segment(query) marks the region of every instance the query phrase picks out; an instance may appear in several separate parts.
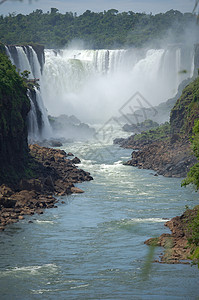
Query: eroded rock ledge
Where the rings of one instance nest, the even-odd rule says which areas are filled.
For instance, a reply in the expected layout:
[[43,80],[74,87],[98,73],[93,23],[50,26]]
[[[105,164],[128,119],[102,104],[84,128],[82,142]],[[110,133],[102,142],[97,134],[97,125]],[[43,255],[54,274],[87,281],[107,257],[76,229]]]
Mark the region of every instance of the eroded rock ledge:
[[138,151],[132,151],[132,158],[124,164],[126,165],[133,166],[143,169],[150,169],[156,171],[160,175],[167,177],[175,177],[184,178],[187,174],[190,169],[197,161],[196,157],[193,154],[190,145],[190,141],[187,139],[182,139],[173,142],[171,138],[167,140],[163,140],[149,142],[145,141],[137,142],[139,141],[134,142],[132,141],[127,144],[120,144],[126,148],[131,148]]
[[154,261],[156,262],[173,264],[182,263],[190,263],[189,259],[193,259],[192,255],[195,249],[195,245],[189,241],[193,241],[193,235],[195,234],[193,225],[193,221],[197,215],[199,210],[199,206],[197,206],[193,209],[188,209],[180,216],[175,217],[165,223],[165,225],[171,230],[171,234],[163,234],[157,238],[151,238],[146,241],[145,240],[145,244],[153,246],[159,246],[164,247],[164,254],[160,255],[160,260],[158,259]]
[[29,145],[31,155],[29,172],[34,174],[31,179],[22,179],[18,187],[10,187],[3,184],[0,187],[0,231],[4,230],[6,225],[9,224],[14,223],[24,218],[24,215],[32,215],[36,213],[42,214],[44,208],[50,208],[55,207],[57,200],[54,196],[56,195],[61,196],[70,194],[83,192],[82,190],[74,186],[75,183],[79,183],[85,181],[89,181],[93,179],[88,172],[80,169],[74,165],[81,161],[76,157],[72,159],[67,158],[71,153],[67,155],[65,151],[61,150],[56,150],[51,148],[41,147],[37,145]]

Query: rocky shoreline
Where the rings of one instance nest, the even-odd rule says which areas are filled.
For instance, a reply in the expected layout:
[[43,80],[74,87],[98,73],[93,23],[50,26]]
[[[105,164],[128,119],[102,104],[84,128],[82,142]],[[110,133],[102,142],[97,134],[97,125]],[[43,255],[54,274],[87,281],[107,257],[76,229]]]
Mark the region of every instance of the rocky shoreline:
[[[132,166],[144,169],[150,169],[155,171],[156,175],[162,175],[166,177],[171,177],[184,178],[192,166],[197,162],[197,158],[193,154],[190,141],[188,138],[183,138],[175,139],[175,136],[169,136],[167,139],[134,141],[134,137],[132,136],[126,140],[120,139],[115,142],[118,143],[123,147],[133,149],[131,160],[127,161],[124,165]],[[199,211],[199,205],[192,210],[187,209],[184,214],[173,218],[164,225],[171,230],[171,234],[167,233],[162,234],[159,238],[149,238],[145,243],[150,246],[159,246],[164,248],[164,253],[154,261],[160,263],[177,264],[181,263],[185,264],[189,264],[195,259],[198,264],[198,257],[193,258],[193,254],[196,248],[196,244],[191,244],[190,241],[194,234],[192,229],[193,221],[197,216]]]
[[181,263],[186,264],[190,264],[193,258],[193,254],[196,246],[189,241],[192,239],[193,231],[193,221],[196,217],[199,211],[199,206],[197,206],[193,209],[188,209],[180,216],[175,217],[165,223],[165,225],[171,230],[171,234],[163,234],[157,238],[151,238],[144,242],[150,246],[159,246],[164,248],[164,254],[160,255],[160,259],[156,259],[155,262],[163,263],[176,264]]
[[133,139],[121,140],[116,141],[115,143],[119,143],[122,147],[126,148],[130,148],[134,150],[132,153],[132,158],[128,161],[123,164],[125,165],[137,167],[141,169],[150,169],[155,171],[158,175],[162,175],[166,177],[173,177],[184,178],[187,174],[190,169],[197,161],[191,150],[190,143],[189,139],[181,139],[177,141],[173,142],[169,137],[167,140],[147,141],[133,141]]
[[42,214],[44,208],[51,208],[56,206],[57,200],[55,196],[59,196],[68,195],[74,193],[82,193],[82,190],[74,186],[75,183],[79,183],[85,181],[89,181],[93,179],[88,172],[80,169],[76,166],[80,161],[76,156],[72,159],[67,158],[74,155],[71,153],[66,154],[66,151],[43,147],[36,145],[29,145],[30,153],[30,170],[35,175],[28,179],[22,179],[18,186],[9,186],[4,184],[0,186],[0,231],[3,231],[8,224],[15,223],[23,219],[25,215],[32,215],[35,213]]

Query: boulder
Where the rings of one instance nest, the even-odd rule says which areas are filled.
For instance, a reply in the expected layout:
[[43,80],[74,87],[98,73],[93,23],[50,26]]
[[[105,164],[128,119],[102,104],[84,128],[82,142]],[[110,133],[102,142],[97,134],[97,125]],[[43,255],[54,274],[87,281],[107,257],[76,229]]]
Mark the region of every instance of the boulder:
[[81,163],[81,160],[78,158],[76,157],[71,160],[73,162],[71,163],[77,164]]
[[76,194],[80,193],[84,193],[84,191],[77,187],[72,187],[71,190],[72,193],[76,193]]

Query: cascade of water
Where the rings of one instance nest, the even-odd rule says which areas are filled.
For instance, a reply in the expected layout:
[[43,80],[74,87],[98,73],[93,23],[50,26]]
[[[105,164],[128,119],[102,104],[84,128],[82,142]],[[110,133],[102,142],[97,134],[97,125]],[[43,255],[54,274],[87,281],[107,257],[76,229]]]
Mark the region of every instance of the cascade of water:
[[30,52],[30,63],[33,74],[35,78],[41,78],[41,67],[37,57],[37,55],[35,51],[32,47],[33,46],[29,46]]
[[[62,50],[58,51],[50,50],[45,50],[45,62],[41,88],[42,95],[50,114],[55,115],[64,114],[73,114],[85,122],[91,121],[104,121],[117,114],[120,108],[134,93],[139,92],[152,106],[160,103],[172,97],[176,94],[179,83],[192,75],[191,67],[193,59],[192,49],[187,49],[186,60],[182,56],[182,47],[172,46],[166,49],[136,50]],[[181,72],[185,68],[187,72]]]
[[8,47],[6,46],[5,45],[6,53],[13,65],[14,63],[15,65],[14,60],[10,51]]
[[40,137],[39,131],[40,132],[38,124],[37,116],[37,112],[36,107],[31,97],[30,93],[26,94],[28,95],[31,105],[31,108],[28,115],[28,133],[29,131],[28,137],[28,141],[31,145],[35,140],[36,142]]
[[50,137],[52,133],[51,128],[48,117],[46,109],[44,105],[40,91],[37,89],[35,89],[36,93],[36,102],[39,108],[39,110],[41,113],[41,120],[42,124],[41,129],[41,138],[45,138]]
[[[28,128],[29,142],[34,141],[40,140],[51,137],[51,128],[48,119],[47,112],[44,106],[40,91],[35,88],[35,93],[27,93],[30,100],[31,105],[31,109],[28,116]],[[6,47],[7,54],[10,58],[13,64],[15,64],[18,69],[22,72],[26,70],[30,72],[30,78],[34,78],[41,79],[41,67],[36,53],[32,46],[11,46],[12,49],[10,51],[9,47]]]
[[17,49],[19,63],[18,67],[22,73],[25,69],[26,70],[30,72],[30,78],[34,78],[34,75],[29,61],[27,53],[24,51],[23,47],[17,46],[16,47],[16,51]]

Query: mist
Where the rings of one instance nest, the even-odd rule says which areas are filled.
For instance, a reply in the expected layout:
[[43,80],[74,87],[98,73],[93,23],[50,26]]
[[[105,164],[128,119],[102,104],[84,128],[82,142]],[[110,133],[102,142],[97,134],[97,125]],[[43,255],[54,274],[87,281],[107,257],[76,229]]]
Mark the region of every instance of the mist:
[[[185,44],[177,45],[168,44],[159,49],[150,47],[149,45],[145,48],[139,49],[97,50],[85,50],[84,43],[75,41],[68,48],[60,50],[45,50],[45,64],[41,84],[41,91],[44,102],[49,114],[54,116],[58,116],[62,114],[70,115],[74,115],[83,122],[92,123],[102,123],[114,116],[119,116],[121,107],[136,93],[141,94],[146,100],[145,106],[154,106],[169,99],[174,96],[177,92],[179,84],[185,79],[193,75],[193,65],[194,47],[193,43],[188,45]],[[138,105],[137,101],[131,103],[131,109],[136,110]]]

